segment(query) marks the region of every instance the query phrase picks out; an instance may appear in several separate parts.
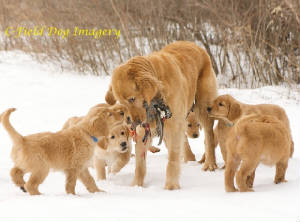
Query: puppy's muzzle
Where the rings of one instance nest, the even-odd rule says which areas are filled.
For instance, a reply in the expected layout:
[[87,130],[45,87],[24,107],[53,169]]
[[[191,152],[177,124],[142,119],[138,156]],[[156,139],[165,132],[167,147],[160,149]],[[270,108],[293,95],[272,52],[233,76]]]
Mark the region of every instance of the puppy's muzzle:
[[121,144],[120,142],[121,149],[122,151],[126,151],[127,149],[127,143],[126,142],[122,142]]

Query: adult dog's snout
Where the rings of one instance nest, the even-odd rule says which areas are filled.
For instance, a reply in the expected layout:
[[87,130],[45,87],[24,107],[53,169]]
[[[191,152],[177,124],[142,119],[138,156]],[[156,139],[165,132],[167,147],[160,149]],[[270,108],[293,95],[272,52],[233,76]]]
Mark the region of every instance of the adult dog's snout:
[[126,119],[127,120],[127,124],[131,124],[132,122],[130,117],[128,115]]

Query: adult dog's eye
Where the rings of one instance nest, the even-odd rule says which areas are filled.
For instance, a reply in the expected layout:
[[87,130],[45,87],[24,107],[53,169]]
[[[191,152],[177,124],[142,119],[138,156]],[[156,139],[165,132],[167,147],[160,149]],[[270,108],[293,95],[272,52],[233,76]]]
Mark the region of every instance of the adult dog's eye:
[[120,113],[121,116],[124,116],[124,112],[122,110]]
[[124,135],[124,132],[122,130],[121,135]]
[[114,134],[112,137],[111,135],[111,139],[114,139],[115,138]]
[[220,101],[219,106],[224,106]]
[[133,97],[129,99],[128,98],[129,103],[133,103],[135,100],[135,98]]
[[192,124],[188,124],[188,127],[192,127]]

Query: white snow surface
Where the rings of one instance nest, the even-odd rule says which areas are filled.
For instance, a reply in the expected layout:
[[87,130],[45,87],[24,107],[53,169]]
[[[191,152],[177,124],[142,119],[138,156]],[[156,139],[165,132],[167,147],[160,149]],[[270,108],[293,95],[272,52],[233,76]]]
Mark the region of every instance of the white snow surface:
[[[64,174],[52,171],[40,187],[42,195],[34,196],[24,193],[12,183],[9,172],[13,164],[10,158],[11,142],[5,130],[0,125],[0,221],[153,221],[286,221],[299,221],[300,217],[299,172],[300,119],[299,110],[299,90],[297,86],[292,90],[282,87],[271,86],[255,89],[220,89],[219,94],[229,93],[241,101],[249,104],[270,103],[282,106],[286,111],[290,120],[295,147],[294,157],[290,159],[286,177],[287,183],[275,185],[273,181],[276,168],[260,165],[257,170],[254,185],[255,192],[245,193],[226,193],[224,187],[224,170],[219,169],[214,172],[204,172],[201,165],[196,162],[182,163],[181,181],[181,189],[174,191],[163,190],[167,160],[167,152],[163,144],[161,153],[155,154],[148,154],[147,163],[147,174],[144,187],[131,187],[135,166],[134,158],[115,176],[110,175],[106,181],[97,181],[98,188],[104,189],[106,193],[90,194],[79,181],[76,187],[77,195],[66,195],[64,188],[65,179]],[[54,65],[37,63],[31,57],[17,51],[15,52],[0,52],[0,113],[10,107],[16,107],[17,111],[11,115],[11,121],[14,127],[23,135],[46,131],[58,131],[69,117],[74,116],[84,115],[90,107],[98,103],[104,102],[104,96],[109,84],[110,79],[106,77],[85,76],[67,71],[62,71]],[[203,131],[199,139],[189,140],[198,161],[204,151]],[[223,163],[218,147],[217,150],[217,162],[220,167]],[[95,171],[91,169],[91,173],[95,176]]]

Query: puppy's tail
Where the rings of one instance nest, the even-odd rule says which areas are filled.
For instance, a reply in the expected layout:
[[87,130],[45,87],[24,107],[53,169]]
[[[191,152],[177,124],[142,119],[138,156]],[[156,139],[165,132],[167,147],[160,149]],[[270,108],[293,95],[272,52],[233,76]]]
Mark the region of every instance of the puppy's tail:
[[4,127],[8,133],[14,144],[19,144],[23,143],[23,139],[22,135],[21,135],[14,129],[10,123],[9,118],[11,113],[15,111],[17,109],[13,108],[11,108],[5,111],[5,112],[1,114],[1,121]]
[[113,94],[112,90],[112,86],[110,85],[109,89],[106,94],[105,98],[106,102],[110,105],[114,105],[116,102],[116,100]]

